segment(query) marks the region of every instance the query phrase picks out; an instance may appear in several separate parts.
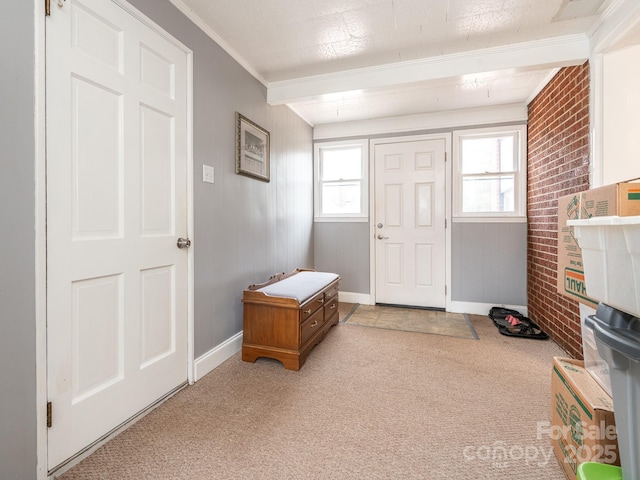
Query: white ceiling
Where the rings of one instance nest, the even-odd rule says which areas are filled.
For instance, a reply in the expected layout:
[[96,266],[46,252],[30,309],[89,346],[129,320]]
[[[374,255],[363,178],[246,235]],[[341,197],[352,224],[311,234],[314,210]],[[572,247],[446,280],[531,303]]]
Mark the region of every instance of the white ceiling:
[[589,37],[600,24],[615,0],[220,0],[171,0],[266,86],[268,103],[288,105],[312,125],[509,104],[527,104],[557,67],[584,63],[589,54]]

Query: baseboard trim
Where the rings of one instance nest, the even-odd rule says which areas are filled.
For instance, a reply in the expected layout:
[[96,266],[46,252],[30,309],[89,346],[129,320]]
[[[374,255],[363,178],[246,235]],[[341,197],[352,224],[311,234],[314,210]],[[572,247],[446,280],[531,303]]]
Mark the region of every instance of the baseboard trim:
[[346,303],[357,303],[367,305],[372,305],[371,295],[369,294],[339,291],[339,301]]
[[448,306],[447,311],[455,313],[465,313],[472,314],[487,315],[492,307],[497,306],[505,308],[517,310],[518,311],[525,316],[528,316],[527,306],[523,305],[496,304],[484,303],[467,302],[455,301],[451,301]]
[[238,333],[196,359],[194,363],[194,379],[196,382],[202,378],[236,353],[240,351],[242,347],[243,332]]
[[[463,313],[483,315],[487,315],[492,307],[497,306],[517,310],[525,316],[528,316],[527,305],[496,304],[458,301],[451,301],[445,310],[454,313]],[[351,292],[339,291],[339,301],[346,303],[357,303],[365,305],[375,305],[370,294]]]

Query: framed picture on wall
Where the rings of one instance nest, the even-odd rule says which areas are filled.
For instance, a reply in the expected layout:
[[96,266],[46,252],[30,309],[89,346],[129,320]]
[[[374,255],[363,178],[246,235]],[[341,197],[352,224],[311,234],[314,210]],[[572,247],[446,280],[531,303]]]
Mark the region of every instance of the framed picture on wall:
[[248,119],[238,112],[236,112],[236,173],[254,178],[266,182],[270,182],[270,136],[269,132],[255,123]]

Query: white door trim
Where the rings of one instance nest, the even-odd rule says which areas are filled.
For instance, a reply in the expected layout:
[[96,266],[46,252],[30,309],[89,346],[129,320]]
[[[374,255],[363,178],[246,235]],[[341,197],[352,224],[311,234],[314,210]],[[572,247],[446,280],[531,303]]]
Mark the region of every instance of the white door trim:
[[452,181],[452,147],[451,132],[437,134],[413,135],[372,139],[369,146],[369,201],[370,223],[370,294],[371,304],[376,304],[376,290],[375,223],[376,214],[375,207],[375,146],[383,144],[441,139],[445,141],[446,162],[445,169],[445,216],[447,224],[445,246],[446,293],[445,298],[445,309],[449,312],[451,304],[451,219],[452,205],[451,201]]
[[[45,121],[46,89],[45,69],[46,61],[45,27],[46,21],[44,4],[43,0],[34,0],[34,32],[35,58],[34,62],[35,76],[34,80],[35,92],[34,100],[35,200],[35,278],[36,326],[36,415],[37,419],[36,438],[37,464],[37,480],[44,480],[48,479],[47,462],[48,452],[46,418],[47,388],[47,371],[46,260],[46,125]],[[125,0],[111,0],[135,18],[181,50],[185,52],[187,59],[187,209],[188,235],[192,240],[194,235],[193,130],[193,51],[186,46],[155,23]],[[195,247],[193,243],[188,252],[187,270],[188,294],[187,374],[189,385],[195,382],[194,342],[194,255]]]
[[36,443],[37,459],[36,464],[37,480],[45,480],[47,476],[47,461],[48,457],[46,415],[47,389],[46,297],[46,153],[45,92],[46,88],[45,67],[46,63],[45,32],[45,3],[40,0],[34,0],[34,65],[35,71],[34,86],[35,90],[34,101],[35,163],[35,285],[36,319],[36,423]]

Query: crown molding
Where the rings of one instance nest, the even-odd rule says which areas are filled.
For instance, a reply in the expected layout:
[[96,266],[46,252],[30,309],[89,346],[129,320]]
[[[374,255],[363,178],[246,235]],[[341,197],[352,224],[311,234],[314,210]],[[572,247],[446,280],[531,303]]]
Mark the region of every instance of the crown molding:
[[239,54],[203,20],[181,0],[169,0],[175,7],[198,27],[248,72],[261,83],[265,86],[268,86],[268,82]]
[[605,53],[611,49],[615,49],[621,40],[635,29],[640,28],[640,3],[636,0],[613,0],[601,15],[598,23],[593,26],[591,30],[587,33],[591,41],[591,50],[595,53]]
[[529,105],[546,86],[555,76],[561,69],[560,66],[552,69],[530,94],[525,103]]

